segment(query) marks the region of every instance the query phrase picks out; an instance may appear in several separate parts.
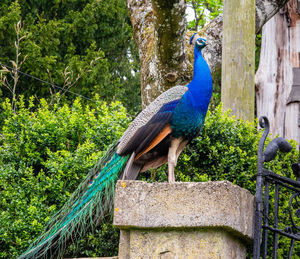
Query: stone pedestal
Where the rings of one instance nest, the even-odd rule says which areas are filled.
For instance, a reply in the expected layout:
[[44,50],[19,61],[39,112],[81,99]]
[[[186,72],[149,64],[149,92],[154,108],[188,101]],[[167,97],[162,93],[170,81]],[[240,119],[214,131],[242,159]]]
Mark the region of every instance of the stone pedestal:
[[148,183],[140,181],[119,181],[116,185],[116,192],[114,214],[114,225],[121,229],[119,252],[119,259],[151,258],[164,259],[187,258],[196,259],[225,258],[223,259],[246,258],[246,251],[245,246],[252,241],[253,237],[254,197],[248,191],[232,184],[228,181],[199,183]]

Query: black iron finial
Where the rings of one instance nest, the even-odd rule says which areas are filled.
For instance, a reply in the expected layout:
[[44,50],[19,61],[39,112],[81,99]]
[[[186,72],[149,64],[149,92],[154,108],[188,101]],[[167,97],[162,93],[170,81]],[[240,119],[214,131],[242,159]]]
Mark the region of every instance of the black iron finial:
[[261,116],[259,119],[259,124],[261,128],[265,128],[265,132],[266,130],[268,135],[269,132],[269,127],[270,129],[269,122],[269,121],[267,117],[265,116]]
[[291,151],[292,150],[292,146],[283,138],[282,137],[278,137],[278,138],[272,140],[267,146],[264,152],[264,161],[267,162],[271,161],[272,160],[276,157],[278,149],[282,152],[284,152],[286,153]]
[[290,152],[292,149],[292,147],[284,138],[280,137],[274,139],[269,143],[264,152],[263,151],[264,144],[270,129],[269,119],[265,116],[261,116],[259,119],[259,126],[265,129],[263,134],[259,143],[258,151],[258,155],[261,160],[261,166],[263,162],[268,162],[274,159],[276,156],[278,149],[282,152]]

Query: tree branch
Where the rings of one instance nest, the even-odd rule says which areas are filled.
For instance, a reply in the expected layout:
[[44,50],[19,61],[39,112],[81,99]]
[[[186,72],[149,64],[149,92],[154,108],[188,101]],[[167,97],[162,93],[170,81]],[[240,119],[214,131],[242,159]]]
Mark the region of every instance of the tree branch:
[[289,1],[287,0],[257,0],[256,3],[256,33],[260,32],[264,24],[276,14],[279,10],[281,8]]

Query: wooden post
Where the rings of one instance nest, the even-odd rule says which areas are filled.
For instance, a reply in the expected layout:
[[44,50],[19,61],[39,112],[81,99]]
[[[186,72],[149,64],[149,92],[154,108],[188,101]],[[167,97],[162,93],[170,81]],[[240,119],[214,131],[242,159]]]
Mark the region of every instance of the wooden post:
[[252,121],[254,120],[255,93],[254,90],[255,63],[255,0],[225,0],[224,2],[223,35],[222,58],[222,85],[221,98],[224,110],[231,109],[234,115],[241,119]]

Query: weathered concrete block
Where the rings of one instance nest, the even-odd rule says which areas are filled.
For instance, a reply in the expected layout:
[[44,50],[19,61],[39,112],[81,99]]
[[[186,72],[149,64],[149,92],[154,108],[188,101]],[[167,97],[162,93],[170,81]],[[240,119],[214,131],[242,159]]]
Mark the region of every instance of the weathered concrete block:
[[167,259],[173,259],[177,258],[184,259],[236,259],[245,258],[246,249],[244,245],[225,231],[211,230],[201,230],[172,230],[158,231],[136,230],[130,230],[130,240],[129,238],[130,250],[120,247],[120,251],[126,251],[127,257],[123,257],[119,254],[120,259],[135,259],[139,258],[148,259],[152,258]]
[[149,258],[245,258],[245,248],[244,243],[253,239],[254,197],[246,190],[234,185],[227,181],[199,183],[148,183],[140,181],[118,181],[116,188],[114,219],[114,225],[121,229],[119,259]]

